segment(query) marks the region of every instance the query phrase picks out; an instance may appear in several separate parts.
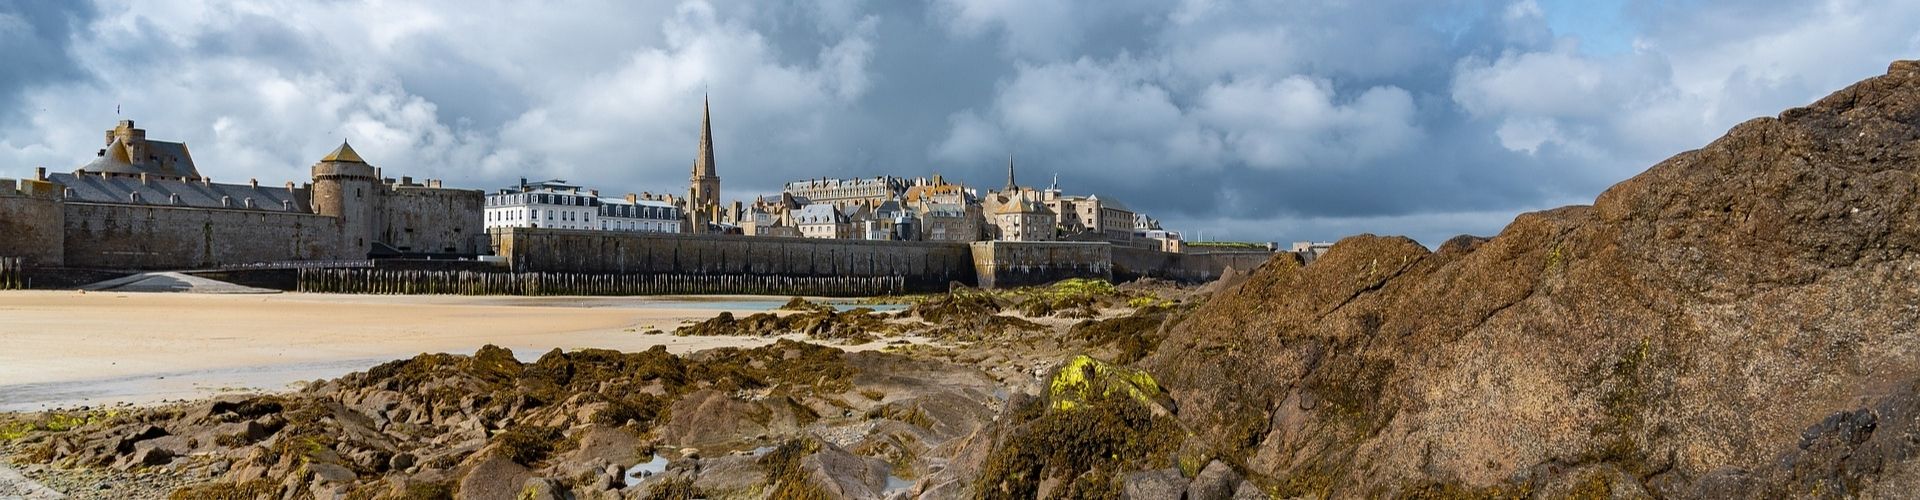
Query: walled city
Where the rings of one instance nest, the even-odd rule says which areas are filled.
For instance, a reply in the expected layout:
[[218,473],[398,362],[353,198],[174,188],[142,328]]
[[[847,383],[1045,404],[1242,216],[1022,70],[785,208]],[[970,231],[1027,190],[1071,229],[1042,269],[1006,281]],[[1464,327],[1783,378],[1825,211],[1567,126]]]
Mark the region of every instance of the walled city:
[[[953,282],[987,287],[1025,285],[1069,278],[1211,280],[1230,268],[1247,270],[1278,251],[1276,244],[1198,245],[1111,197],[1065,194],[1056,180],[1044,189],[1018,183],[1014,158],[1008,157],[1005,185],[984,192],[939,176],[800,180],[788,182],[778,196],[723,203],[709,104],[703,103],[700,139],[685,195],[647,192],[612,195],[561,179],[521,182],[492,192],[443,186],[441,180],[392,177],[344,142],[311,165],[311,178],[299,184],[223,183],[203,173],[183,143],[150,139],[132,120],[122,120],[106,133],[93,159],[66,173],[36,167],[31,179],[0,180],[0,257],[15,259],[42,286],[55,286],[87,271],[213,271],[360,268],[419,261],[439,262],[448,272],[571,273],[585,276],[688,275],[694,281],[732,277],[889,277],[882,292],[941,289]],[[1325,246],[1297,242],[1292,250],[1310,258]],[[282,276],[276,280],[291,288],[298,279]]]

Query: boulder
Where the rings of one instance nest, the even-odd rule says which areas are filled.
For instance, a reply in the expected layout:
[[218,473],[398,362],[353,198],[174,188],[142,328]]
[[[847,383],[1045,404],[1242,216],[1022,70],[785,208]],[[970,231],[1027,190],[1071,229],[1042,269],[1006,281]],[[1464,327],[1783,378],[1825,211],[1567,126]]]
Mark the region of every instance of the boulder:
[[515,500],[515,496],[533,475],[531,471],[524,466],[497,454],[482,459],[470,466],[459,482],[458,495],[461,500]]
[[515,497],[516,500],[566,500],[565,488],[556,481],[550,479],[537,477],[526,480]]
[[1181,498],[1189,483],[1179,473],[1177,469],[1164,469],[1129,473],[1123,478],[1121,498],[1127,500],[1160,500]]
[[1194,478],[1186,490],[1186,499],[1191,500],[1228,500],[1232,498],[1243,480],[1241,476],[1228,465],[1215,459],[1207,464]]

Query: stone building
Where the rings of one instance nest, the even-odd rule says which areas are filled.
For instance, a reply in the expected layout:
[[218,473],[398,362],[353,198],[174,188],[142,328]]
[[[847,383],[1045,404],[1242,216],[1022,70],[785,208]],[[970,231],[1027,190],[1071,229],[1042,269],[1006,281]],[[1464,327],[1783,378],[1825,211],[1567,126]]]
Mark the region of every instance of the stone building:
[[995,231],[995,239],[1003,241],[1049,241],[1055,239],[1056,216],[1037,200],[1033,200],[1030,193],[1016,191],[1012,194],[1005,196],[993,213],[991,222]]
[[200,172],[185,144],[152,140],[130,120],[123,120],[105,134],[105,145],[91,161],[70,173],[52,173],[38,168],[29,194],[0,198],[0,219],[16,225],[25,214],[47,214],[56,206],[60,216],[29,219],[36,229],[7,235],[26,235],[0,247],[0,252],[15,253],[19,247],[35,248],[39,265],[124,269],[176,269],[265,262],[349,259],[413,255],[473,256],[487,248],[482,225],[482,192],[475,190],[445,189],[434,179],[415,184],[411,178],[386,179],[345,143],[313,165],[311,184],[271,186],[252,181],[242,184],[217,183]]
[[1048,189],[1043,198],[1048,210],[1057,215],[1062,232],[1070,235],[1087,234],[1096,239],[1123,243],[1132,239],[1135,232],[1135,212],[1115,200],[1102,198],[1097,195],[1079,196],[1062,196],[1058,189]]
[[925,241],[968,242],[979,241],[985,238],[985,218],[981,203],[973,191],[959,184],[951,183],[936,175],[930,181],[910,187],[902,197],[902,203],[918,217],[920,224],[919,239]]
[[854,228],[852,237],[856,239],[895,241],[919,241],[919,217],[897,200],[887,200],[875,206],[859,205],[849,217],[850,221]]
[[1045,194],[1031,188],[1018,185],[1015,177],[1014,160],[1009,156],[1007,184],[1003,189],[990,192],[982,201],[983,210],[987,217],[987,228],[989,239],[1005,241],[1048,241],[1056,239],[1056,224],[1059,219],[1043,202]]
[[849,211],[856,205],[876,206],[888,200],[900,198],[910,187],[907,179],[891,176],[880,176],[872,178],[842,179],[823,178],[789,182],[784,185],[782,193],[812,204],[826,203],[832,204],[844,211]]
[[804,205],[793,213],[793,221],[801,236],[809,238],[838,239],[848,239],[852,230],[849,218],[831,203]]

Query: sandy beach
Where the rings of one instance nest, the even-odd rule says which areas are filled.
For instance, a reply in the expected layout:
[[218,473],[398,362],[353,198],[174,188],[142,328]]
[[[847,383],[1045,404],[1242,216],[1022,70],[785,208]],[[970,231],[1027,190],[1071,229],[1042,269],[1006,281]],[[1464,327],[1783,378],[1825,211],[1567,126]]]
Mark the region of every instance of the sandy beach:
[[189,399],[240,390],[286,390],[306,380],[339,376],[384,362],[428,352],[469,353],[488,343],[513,349],[517,356],[530,361],[549,349],[604,348],[631,351],[662,345],[681,353],[716,347],[761,345],[771,340],[754,338],[681,337],[642,334],[651,329],[670,331],[685,321],[705,319],[724,310],[742,313],[768,310],[787,300],[783,297],[503,297],[335,295],[323,294],[215,295],[168,293],[87,293],[68,291],[0,291],[0,411],[26,411],[63,407]]

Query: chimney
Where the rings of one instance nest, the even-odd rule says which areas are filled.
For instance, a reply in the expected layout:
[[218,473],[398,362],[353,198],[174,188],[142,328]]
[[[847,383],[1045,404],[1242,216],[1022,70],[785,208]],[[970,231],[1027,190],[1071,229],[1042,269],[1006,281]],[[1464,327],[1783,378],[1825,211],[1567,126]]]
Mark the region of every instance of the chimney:
[[638,200],[638,195],[632,193],[628,193],[625,195],[625,199],[628,204],[637,204]]
[[295,185],[292,181],[288,181],[285,185],[286,189],[290,194],[295,191]]
[[599,193],[597,189],[592,189],[588,191],[590,196],[598,197]]
[[442,188],[443,185],[441,179],[430,179],[429,182],[429,187],[434,188]]
[[209,187],[211,183],[211,178],[202,176],[201,180],[204,187]]
[[412,177],[408,176],[402,176],[400,183],[402,185],[413,185],[413,181]]
[[139,175],[140,184],[145,185],[149,185],[149,174],[145,172],[141,172]]
[[36,167],[35,174],[36,180],[45,181],[47,180],[46,171],[46,167]]
[[257,189],[258,187],[258,183],[257,178],[250,178],[249,183],[250,187]]

